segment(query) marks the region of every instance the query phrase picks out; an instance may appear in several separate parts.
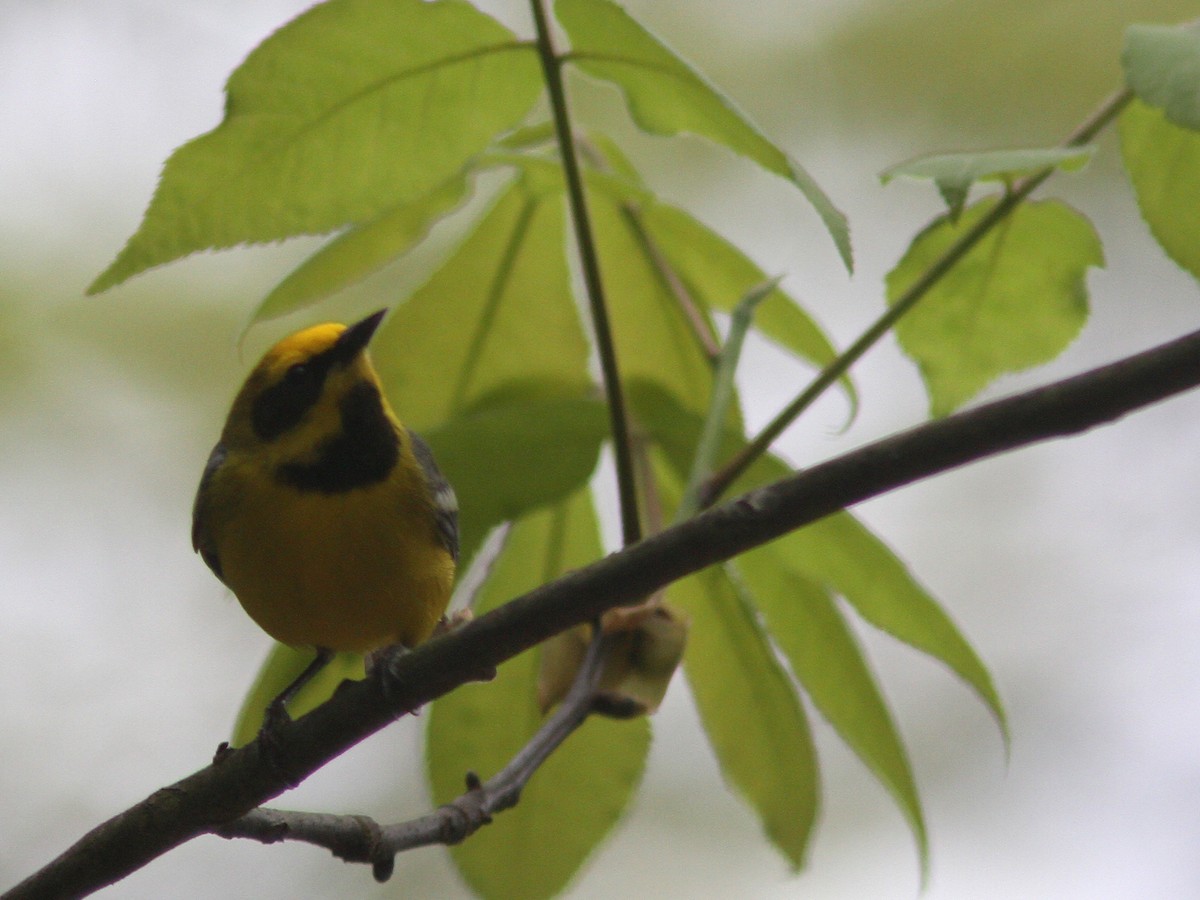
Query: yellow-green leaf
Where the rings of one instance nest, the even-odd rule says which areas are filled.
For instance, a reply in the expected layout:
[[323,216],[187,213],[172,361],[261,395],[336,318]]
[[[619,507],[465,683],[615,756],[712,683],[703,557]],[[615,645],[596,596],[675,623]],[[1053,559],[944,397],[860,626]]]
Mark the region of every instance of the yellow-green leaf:
[[[670,264],[693,298],[705,308],[731,312],[747,291],[767,280],[767,274],[728,241],[680,209],[658,202],[639,206],[638,214],[650,239]],[[781,288],[775,287],[760,303],[754,313],[754,328],[781,346],[819,369],[836,359],[837,352],[819,325]],[[852,404],[858,402],[852,382],[847,376],[841,382]]]
[[692,621],[685,658],[685,670],[702,722],[727,782],[756,812],[768,837],[796,869],[803,865],[819,802],[817,762],[806,717],[791,680],[781,667],[756,616],[721,567],[713,567],[670,586],[667,596]]
[[[846,599],[860,616],[876,627],[947,665],[979,695],[1004,731],[1005,723],[1003,707],[988,671],[948,615],[914,578],[905,565],[884,543],[848,512],[840,512],[779,538],[769,546],[771,559],[793,575],[811,582]],[[701,430],[701,416],[682,407],[666,392],[644,388],[629,392],[641,427],[671,469],[672,483],[684,480],[691,464],[691,451]],[[759,459],[736,485],[746,490],[785,477],[791,470],[778,458],[767,456]],[[722,452],[731,453],[745,445],[745,439],[726,428]],[[672,496],[668,492],[664,498],[670,513]],[[765,597],[763,604],[775,602],[773,597]]]
[[[494,822],[451,850],[455,863],[472,888],[482,897],[527,900],[551,897],[560,892],[625,811],[642,776],[651,733],[646,718],[622,721],[592,717],[555,752],[529,782],[517,806],[496,816]],[[494,682],[467,685],[435,702],[430,713],[426,756],[435,802],[446,802],[463,791],[466,771],[475,771],[485,780],[505,766],[543,722],[536,703],[537,653],[534,649],[502,665]],[[572,568],[594,560],[601,552],[596,519],[589,495],[584,492],[554,509],[530,515],[515,525],[477,601],[482,612]]]
[[845,598],[864,619],[887,633],[944,663],[974,689],[995,717],[1002,730],[1006,729],[1003,706],[987,669],[946,613],[913,577],[901,560],[881,541],[848,512],[840,512],[790,534],[769,545],[775,562]]
[[424,433],[440,466],[457,493],[460,509],[461,560],[464,570],[491,528],[564,499],[585,484],[595,469],[601,445],[608,435],[608,419],[603,404],[595,398],[542,396],[533,389],[528,392],[514,392],[482,408],[472,410]]
[[325,233],[349,224],[369,222],[400,204],[425,195],[459,171],[467,160],[524,118],[542,90],[535,52],[504,27],[463,0],[331,0],[308,10],[263,41],[228,80],[225,116],[219,127],[179,148],[170,157],[138,232],[88,290],[99,292],[139,272],[199,250],[278,240],[292,235]]
[[350,228],[312,255],[267,295],[250,317],[248,326],[302,309],[360,280],[401,255],[424,238],[437,220],[454,210],[466,197],[468,185],[464,178],[456,177],[434,191],[414,201],[400,204],[372,220]]
[[1189,22],[1172,26],[1141,24],[1131,25],[1127,31],[1122,57],[1128,83],[1145,103],[1163,110],[1167,119],[1178,126],[1200,131],[1200,23]]
[[627,383],[648,382],[665,389],[687,407],[701,413],[707,409],[713,378],[712,365],[705,353],[700,335],[713,333],[710,319],[703,309],[693,319],[665,283],[624,204],[608,192],[588,190],[588,202],[600,260],[600,266],[622,377]]
[[[1089,267],[1104,265],[1100,242],[1090,222],[1065,204],[1053,200],[1022,204],[969,251],[896,326],[896,335],[903,350],[918,363],[929,394],[932,415],[943,416],[963,404],[1001,374],[1022,370],[1052,360],[1077,336],[1088,316],[1085,276]],[[993,197],[969,207],[955,223],[944,217],[919,235],[887,278],[888,300],[893,303],[997,202]]]
[[1195,277],[1200,278],[1200,204],[1195,201],[1200,195],[1200,134],[1171,123],[1162,111],[1135,100],[1120,117],[1119,128],[1123,161],[1135,190],[1139,209],[1155,238],[1171,258]]
[[586,74],[613,83],[622,91],[634,122],[647,132],[660,135],[695,134],[722,145],[795,184],[814,207],[832,237],[847,268],[853,267],[847,220],[807,172],[761,133],[734,105],[658,39],[610,0],[557,0],[555,13],[572,40],[570,60]]
[[879,175],[884,185],[896,177],[932,179],[947,204],[954,219],[960,214],[971,186],[976,181],[1008,181],[1050,168],[1074,171],[1084,168],[1094,153],[1095,146],[1082,146],[1017,149],[941,154],[925,156],[895,165]]
[[745,580],[756,608],[764,615],[766,628],[786,655],[792,669],[814,704],[893,796],[912,828],[923,866],[927,862],[928,848],[926,829],[917,788],[904,745],[883,696],[855,638],[832,597],[823,586],[795,572],[787,565],[777,544],[772,544],[739,557],[733,567]]
[[428,429],[485,402],[499,391],[529,384],[561,396],[582,396],[592,384],[587,367],[588,349],[573,298],[564,252],[564,207],[561,193],[534,193],[520,179],[505,189],[487,214],[432,277],[385,320],[372,343],[372,354],[400,418],[420,430]]

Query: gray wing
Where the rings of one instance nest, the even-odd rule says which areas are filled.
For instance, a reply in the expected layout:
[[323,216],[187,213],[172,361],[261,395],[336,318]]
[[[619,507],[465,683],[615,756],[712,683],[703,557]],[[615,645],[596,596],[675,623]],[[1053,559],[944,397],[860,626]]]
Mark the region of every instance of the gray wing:
[[421,437],[409,430],[414,455],[421,466],[429,489],[433,499],[439,537],[443,545],[457,563],[459,553],[458,504],[455,492],[436,464],[431,449]]
[[224,580],[215,544],[208,528],[207,488],[215,472],[224,462],[227,454],[223,444],[218,443],[213,449],[204,469],[194,504],[193,511],[192,544],[194,548],[218,578]]

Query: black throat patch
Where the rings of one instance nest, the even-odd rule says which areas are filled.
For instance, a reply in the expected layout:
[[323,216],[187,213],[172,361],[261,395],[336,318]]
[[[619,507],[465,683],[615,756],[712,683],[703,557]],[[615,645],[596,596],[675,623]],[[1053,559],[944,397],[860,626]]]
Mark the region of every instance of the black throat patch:
[[384,411],[377,386],[365,381],[352,387],[340,401],[341,430],[318,446],[315,461],[300,463],[284,463],[275,472],[281,482],[303,491],[338,493],[368,486],[385,480],[396,464],[399,456],[399,435]]

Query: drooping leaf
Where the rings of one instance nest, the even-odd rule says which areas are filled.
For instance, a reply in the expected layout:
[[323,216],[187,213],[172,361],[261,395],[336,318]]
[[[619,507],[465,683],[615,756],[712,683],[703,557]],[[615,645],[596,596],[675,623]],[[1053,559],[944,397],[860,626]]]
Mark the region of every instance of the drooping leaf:
[[847,268],[852,268],[852,255],[847,220],[807,172],[776,145],[769,141],[732,103],[647,30],[611,0],[559,0],[555,5],[556,15],[571,38],[570,60],[584,73],[614,84],[621,90],[635,124],[649,133],[662,135],[695,134],[722,145],[795,184],[814,207],[832,237]]
[[564,251],[564,212],[561,192],[538,193],[524,177],[503,191],[487,214],[431,278],[386,319],[372,342],[372,352],[382,379],[402,420],[423,431],[466,411],[499,390],[517,385],[536,385],[559,396],[580,396],[590,388],[587,345],[572,295]]
[[[646,718],[623,721],[592,717],[539,769],[522,793],[521,802],[451,851],[457,867],[475,891],[488,898],[546,898],[559,893],[624,812],[642,776],[651,733]],[[464,775],[469,769],[485,780],[505,766],[543,722],[536,703],[537,654],[534,649],[502,665],[495,680],[486,684],[468,684],[435,702],[430,713],[426,756],[435,802],[446,802],[464,791]],[[532,514],[514,526],[476,603],[482,612],[601,554],[598,528],[589,495],[584,491],[555,509]]]
[[[1004,731],[1005,727],[1004,709],[987,669],[944,610],[915,579],[901,560],[849,512],[840,512],[781,537],[761,551],[796,578],[804,579],[846,599],[860,616],[874,626],[947,665],[978,694]],[[678,482],[683,480],[691,463],[691,453],[702,426],[700,416],[680,405],[664,391],[643,384],[630,391],[630,399],[644,433],[662,453]],[[736,484],[737,490],[746,490],[786,477],[791,469],[777,457],[765,456],[756,461]],[[745,439],[730,428],[725,431],[723,452],[731,453],[745,445]],[[765,605],[777,600],[766,596],[759,601]]]
[[[902,349],[918,363],[929,394],[932,414],[939,417],[953,411],[1001,374],[1018,371],[1053,359],[1077,336],[1088,314],[1085,277],[1088,267],[1104,265],[1100,241],[1088,220],[1059,201],[1025,202],[962,258],[895,327]],[[916,279],[994,204],[994,197],[971,206],[956,223],[942,218],[919,235],[887,278],[888,302],[895,302]]]
[[1123,160],[1135,190],[1140,211],[1154,236],[1170,257],[1195,277],[1200,278],[1200,205],[1194,201],[1200,194],[1200,134],[1170,123],[1162,111],[1135,100],[1122,115],[1119,124]]
[[1200,23],[1190,22],[1172,26],[1139,24],[1128,27],[1122,57],[1128,84],[1146,104],[1162,109],[1169,121],[1183,128],[1200,131]]
[[1085,167],[1096,149],[1089,146],[1003,150],[942,154],[925,156],[896,165],[880,174],[881,181],[885,184],[897,177],[932,179],[949,207],[952,219],[956,219],[961,212],[972,184],[977,181],[1011,181],[1018,177],[1035,173],[1051,167],[1071,172]]
[[668,596],[692,621],[685,661],[685,671],[705,730],[727,782],[756,812],[769,839],[798,870],[804,862],[819,803],[817,762],[807,720],[792,683],[779,664],[759,621],[721,567],[712,567],[670,586]]
[[465,179],[456,177],[431,193],[411,202],[403,203],[372,220],[350,228],[312,255],[269,293],[252,314],[247,326],[291,313],[304,308],[360,280],[400,256],[423,239],[437,220],[451,212],[466,198],[468,185]]
[[733,568],[744,577],[756,607],[764,615],[766,628],[786,656],[796,676],[820,712],[890,792],[911,826],[923,866],[927,863],[927,835],[917,787],[900,734],[860,648],[833,599],[822,585],[800,575],[786,564],[777,545],[769,545],[741,556]]
[[536,389],[509,393],[480,408],[464,413],[424,433],[439,465],[457,493],[460,509],[461,561],[464,570],[490,530],[501,523],[519,518],[529,512],[564,500],[587,482],[596,466],[601,445],[608,436],[608,420],[603,404],[595,398],[542,396]]
[[1002,731],[1006,731],[1003,705],[985,666],[943,609],[913,577],[901,560],[850,513],[842,511],[785,536],[769,545],[774,562],[845,598],[867,622],[947,665],[975,691],[994,716]]
[[463,0],[332,0],[309,9],[262,42],[228,80],[225,118],[217,128],[173,152],[137,233],[88,290],[98,293],[144,270],[203,249],[272,241],[295,235],[325,233],[349,224],[368,222],[442,184],[497,135],[520,123],[540,93],[541,85],[535,52],[501,25]]

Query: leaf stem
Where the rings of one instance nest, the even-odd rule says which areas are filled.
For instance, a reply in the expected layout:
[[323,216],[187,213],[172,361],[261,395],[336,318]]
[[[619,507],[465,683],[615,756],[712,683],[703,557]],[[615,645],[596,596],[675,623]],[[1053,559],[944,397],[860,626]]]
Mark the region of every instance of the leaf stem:
[[548,90],[557,139],[562,159],[567,193],[597,349],[605,394],[608,402],[618,488],[623,541],[627,545],[640,540],[641,530],[627,410],[620,378],[617,355],[604,294],[597,251],[587,206],[561,71],[563,60],[555,49],[543,0],[530,0],[537,36],[537,48]]
[[734,392],[734,378],[740,358],[745,336],[751,326],[755,309],[779,284],[781,277],[776,277],[764,281],[748,290],[733,311],[727,336],[717,358],[716,372],[709,409],[693,458],[692,467],[681,502],[676,512],[675,522],[688,518],[699,511],[704,481],[710,473],[720,445],[722,430]]
[[[1030,194],[1053,174],[1055,167],[1047,168],[1014,182],[990,211],[981,218],[953,244],[848,348],[816,376],[811,383],[750,442],[709,479],[700,492],[701,509],[712,505],[753,462],[767,452],[772,443],[826,390],[831,386],[907,313],[964,257],[995,227],[1007,218]],[[1063,141],[1063,146],[1069,147],[1087,143],[1115,119],[1133,97],[1132,89],[1123,88],[1109,97]]]

